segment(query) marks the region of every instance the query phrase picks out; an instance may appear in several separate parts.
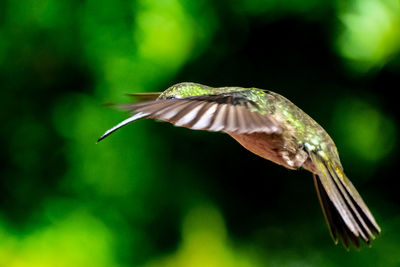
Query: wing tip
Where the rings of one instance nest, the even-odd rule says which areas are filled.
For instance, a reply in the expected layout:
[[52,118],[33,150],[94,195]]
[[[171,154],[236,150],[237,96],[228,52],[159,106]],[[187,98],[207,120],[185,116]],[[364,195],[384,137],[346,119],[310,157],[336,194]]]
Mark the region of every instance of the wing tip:
[[97,139],[96,144],[97,144],[102,141],[102,140],[108,136],[107,134],[103,134],[100,138]]
[[97,143],[98,143],[117,130],[126,125],[132,122],[145,117],[149,114],[140,112],[124,120],[110,129],[105,132],[97,141]]
[[124,125],[117,127],[116,126],[108,130],[99,138],[98,139],[96,143],[97,144],[107,137],[112,133],[118,129]]

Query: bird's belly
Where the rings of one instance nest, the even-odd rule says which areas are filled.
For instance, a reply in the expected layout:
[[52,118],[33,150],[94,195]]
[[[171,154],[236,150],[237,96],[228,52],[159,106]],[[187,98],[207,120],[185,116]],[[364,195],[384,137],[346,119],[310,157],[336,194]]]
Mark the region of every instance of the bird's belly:
[[268,134],[264,133],[238,134],[234,133],[227,133],[237,141],[244,147],[251,152],[261,157],[283,166],[290,169],[295,169],[295,166],[290,166],[287,162],[282,156],[282,150],[284,146],[284,142],[281,135]]

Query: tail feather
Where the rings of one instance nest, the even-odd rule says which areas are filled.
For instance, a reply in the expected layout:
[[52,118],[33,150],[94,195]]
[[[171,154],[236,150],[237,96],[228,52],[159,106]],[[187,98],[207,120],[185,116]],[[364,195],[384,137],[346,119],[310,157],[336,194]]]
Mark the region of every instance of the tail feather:
[[356,189],[349,179],[346,176],[341,169],[336,167],[337,171],[335,173],[338,177],[338,179],[342,184],[345,188],[347,192],[349,192],[357,209],[363,217],[363,218],[366,222],[367,223],[369,228],[371,228],[373,232],[379,234],[381,230],[377,223],[376,222],[372,214],[364,202]]
[[[352,194],[352,191],[348,188],[344,187],[344,180],[350,181],[343,175],[341,179],[338,174],[343,174],[340,169],[336,170],[333,169],[332,165],[328,162],[326,167],[328,168],[329,172],[333,178],[336,185],[339,189],[339,191],[344,199],[351,209],[350,209],[353,213],[355,215],[355,219],[359,222],[361,227],[357,227],[362,231],[360,233],[364,240],[368,241],[367,235],[373,238],[375,237],[372,232],[367,225],[368,219],[366,216],[373,218],[365,204],[360,197],[358,200],[360,204],[362,200],[362,205],[357,205],[357,201],[355,199],[354,195],[356,194],[359,196],[358,192],[354,189],[353,191],[356,192]],[[360,210],[360,206],[364,207],[365,205],[365,210]],[[360,215],[364,212],[365,216]]]
[[316,169],[316,176],[314,173],[314,182],[323,212],[333,239],[336,244],[340,238],[346,250],[351,242],[357,249],[360,245],[360,239],[369,244],[371,239],[375,239],[374,234],[379,234],[380,229],[366,205],[350,181],[343,172],[341,167],[311,151],[310,155]]
[[331,208],[332,203],[330,202],[326,193],[323,187],[322,186],[321,182],[315,174],[313,174],[313,177],[314,183],[317,193],[318,198],[321,204],[322,210],[325,218],[328,225],[331,236],[335,243],[336,245],[338,242],[338,230],[336,227],[337,223],[331,223],[334,219],[335,214],[332,214],[332,206]]

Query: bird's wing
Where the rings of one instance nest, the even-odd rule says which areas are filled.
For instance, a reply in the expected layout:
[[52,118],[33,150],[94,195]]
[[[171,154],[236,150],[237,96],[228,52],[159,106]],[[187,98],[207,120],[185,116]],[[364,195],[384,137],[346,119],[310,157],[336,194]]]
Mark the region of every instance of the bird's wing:
[[375,238],[374,234],[380,234],[380,229],[374,218],[359,194],[350,181],[344,173],[341,167],[330,161],[317,153],[310,151],[309,153],[317,171],[317,176],[314,175],[314,182],[321,205],[333,239],[337,243],[340,237],[346,250],[351,242],[357,248],[360,246],[359,237],[369,245],[370,240]]
[[120,123],[107,131],[99,138],[98,142],[118,129],[127,124],[142,118],[151,118],[172,123],[172,124],[198,130],[219,131],[238,133],[248,133],[261,132],[278,134],[282,132],[280,125],[270,116],[260,113],[258,105],[254,102],[249,100],[240,93],[228,93],[220,95],[206,95],[184,98],[162,99],[131,104],[121,105],[120,107],[131,112],[133,116]]
[[161,93],[159,92],[151,92],[147,93],[134,93],[126,94],[131,97],[136,101],[140,101],[140,102],[144,101],[148,101],[155,100],[159,97]]

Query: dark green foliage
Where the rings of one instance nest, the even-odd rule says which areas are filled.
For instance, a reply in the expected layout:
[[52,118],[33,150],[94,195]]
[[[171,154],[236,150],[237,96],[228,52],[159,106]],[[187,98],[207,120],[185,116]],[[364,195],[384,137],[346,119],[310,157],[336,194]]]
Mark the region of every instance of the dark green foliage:
[[[331,266],[399,266],[400,214],[397,177],[398,145],[398,100],[397,93],[400,41],[399,4],[396,0],[331,2],[311,1],[189,1],[180,0],[94,1],[24,1],[2,0],[0,4],[0,80],[1,96],[0,117],[2,125],[0,136],[0,266],[73,266],[282,266],[286,265]],[[252,155],[224,134],[193,131],[151,121],[137,122],[96,145],[98,136],[125,116],[103,104],[113,102],[131,102],[126,93],[162,91],[174,83],[189,81],[216,86],[238,86],[270,89],[288,97],[323,126],[336,142],[346,173],[357,187],[381,226],[382,234],[370,248],[347,252],[331,242],[319,208],[311,177],[306,172],[294,173]]]

